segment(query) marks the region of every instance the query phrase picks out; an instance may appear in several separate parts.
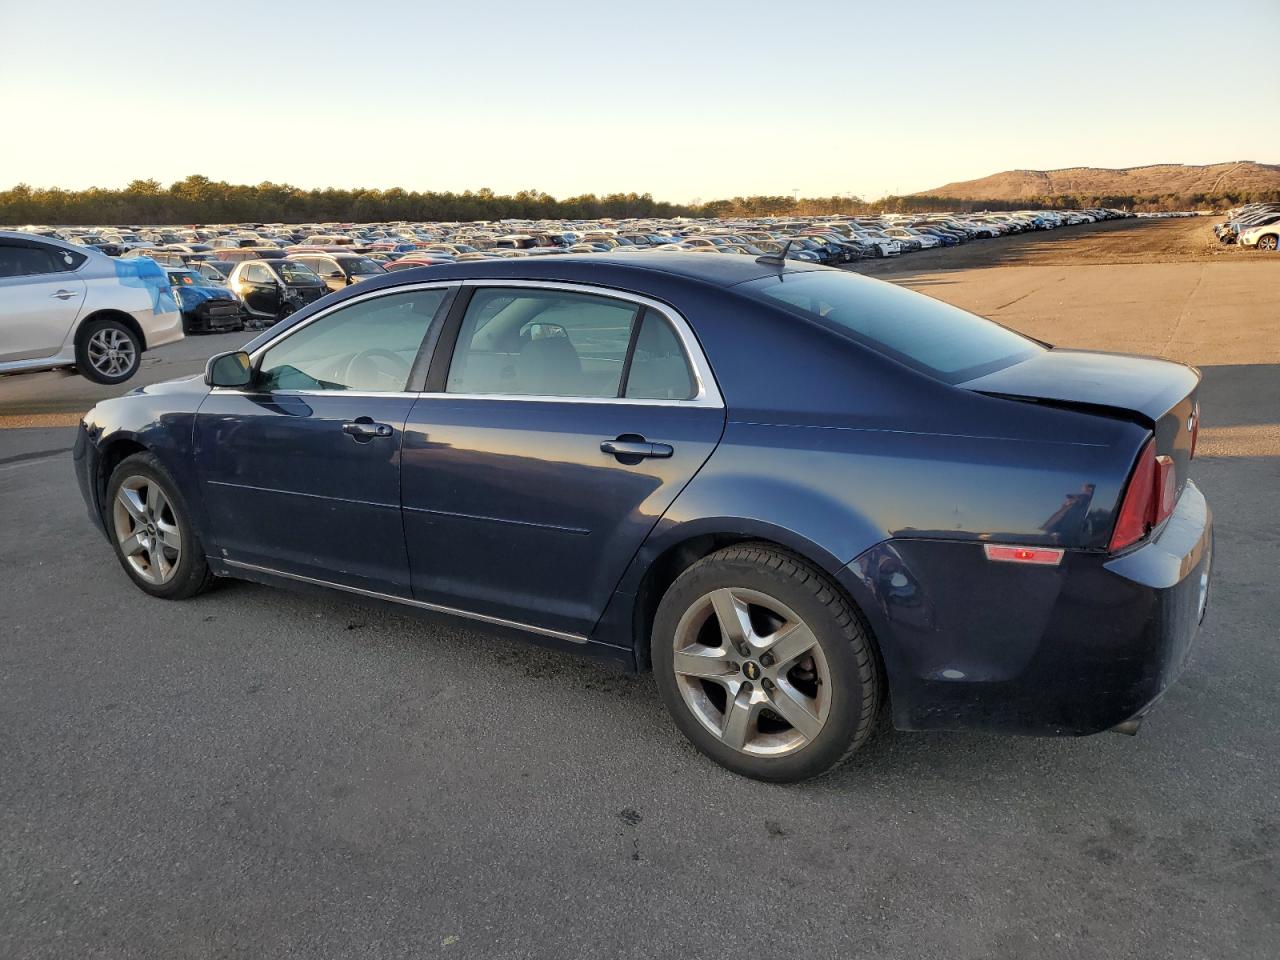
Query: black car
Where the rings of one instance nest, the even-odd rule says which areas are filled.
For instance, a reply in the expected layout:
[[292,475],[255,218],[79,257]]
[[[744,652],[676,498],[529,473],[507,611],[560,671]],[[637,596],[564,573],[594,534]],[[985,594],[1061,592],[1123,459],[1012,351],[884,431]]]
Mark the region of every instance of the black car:
[[[653,672],[677,726],[706,754],[739,774],[792,781],[826,770],[863,744],[885,705],[898,728],[1066,735],[1132,728],[1181,672],[1207,604],[1212,548],[1211,511],[1188,474],[1199,424],[1197,371],[1163,360],[1054,348],[920,294],[852,273],[764,257],[663,252],[480,260],[390,274],[326,297],[237,351],[211,358],[204,377],[154,385],[97,404],[80,423],[73,462],[90,514],[133,583],[155,598],[190,598],[218,576],[332,589],[430,614],[450,614]],[[238,270],[306,268],[279,260]],[[170,614],[175,631],[201,611]]]
[[251,322],[260,325],[270,325],[320,298],[329,291],[323,280],[304,264],[282,258],[244,261],[233,269],[229,281],[230,288],[238,295]]
[[386,271],[381,264],[367,256],[360,254],[336,253],[308,253],[290,253],[287,259],[304,264],[322,279],[330,290],[340,290],[354,283],[374,277],[385,275]]

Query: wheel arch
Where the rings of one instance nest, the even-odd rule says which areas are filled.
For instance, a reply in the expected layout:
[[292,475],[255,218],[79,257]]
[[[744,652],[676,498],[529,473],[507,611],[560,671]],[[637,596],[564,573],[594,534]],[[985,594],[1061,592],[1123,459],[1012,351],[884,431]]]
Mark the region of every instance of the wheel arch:
[[[760,521],[722,519],[685,525],[658,538],[652,538],[641,551],[626,580],[630,582],[629,588],[615,593],[601,626],[612,620],[631,648],[637,671],[649,670],[652,663],[651,651],[652,627],[658,605],[668,589],[683,572],[700,560],[726,547],[749,543],[789,554],[822,572],[843,595],[862,621],[876,654],[880,658],[876,631],[864,608],[867,597],[859,597],[858,582],[848,576],[843,561],[818,544],[790,530]],[[627,604],[627,611],[614,610],[621,602]]]
[[144,352],[148,349],[147,339],[141,326],[135,317],[127,312],[114,308],[102,308],[95,310],[80,320],[77,327],[74,339],[77,346],[81,344],[85,331],[90,323],[96,320],[115,320],[128,328],[138,339]]
[[94,491],[99,513],[105,519],[107,483],[118,465],[126,458],[137,453],[152,452],[132,434],[122,434],[109,437],[99,446],[96,473],[94,480]]

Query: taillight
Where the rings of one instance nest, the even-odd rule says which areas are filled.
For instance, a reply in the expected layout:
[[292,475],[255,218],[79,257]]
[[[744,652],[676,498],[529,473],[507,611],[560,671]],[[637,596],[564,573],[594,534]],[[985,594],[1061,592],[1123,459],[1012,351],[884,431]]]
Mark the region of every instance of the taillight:
[[1153,437],[1143,447],[1123,499],[1109,547],[1113,553],[1141,540],[1172,513],[1176,500],[1177,482],[1174,462],[1169,456],[1155,455],[1155,442]]

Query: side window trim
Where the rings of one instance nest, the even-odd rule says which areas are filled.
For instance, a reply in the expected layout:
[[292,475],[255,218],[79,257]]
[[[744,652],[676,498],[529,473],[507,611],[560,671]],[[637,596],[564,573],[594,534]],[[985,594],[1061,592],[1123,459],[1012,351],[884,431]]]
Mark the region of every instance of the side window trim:
[[[461,289],[443,326],[422,395],[454,399],[487,399],[509,401],[610,404],[724,408],[725,404],[705,354],[687,322],[677,311],[667,305],[646,297],[607,287],[564,281],[490,279],[460,280]],[[554,290],[610,298],[634,304],[640,308],[633,322],[632,338],[627,355],[627,374],[637,335],[646,314],[655,313],[670,326],[679,342],[695,386],[695,397],[683,400],[617,397],[544,396],[524,394],[474,394],[446,392],[447,378],[465,315],[474,291],[482,288],[502,288]],[[626,376],[619,386],[620,393],[626,390]]]
[[647,306],[642,305],[633,320],[629,342],[619,383],[617,398],[622,399],[626,397],[627,389],[632,365],[639,336],[649,310]]

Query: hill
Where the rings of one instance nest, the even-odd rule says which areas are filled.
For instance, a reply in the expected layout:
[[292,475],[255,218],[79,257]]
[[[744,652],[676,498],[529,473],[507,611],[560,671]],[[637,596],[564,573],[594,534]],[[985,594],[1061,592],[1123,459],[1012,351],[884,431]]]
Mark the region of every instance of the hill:
[[952,183],[922,192],[916,196],[1003,200],[1013,200],[1059,196],[1129,196],[1138,197],[1246,194],[1280,190],[1280,165],[1239,161],[1207,165],[1163,164],[1117,169],[1080,167],[1051,170],[1012,170],[973,180]]

